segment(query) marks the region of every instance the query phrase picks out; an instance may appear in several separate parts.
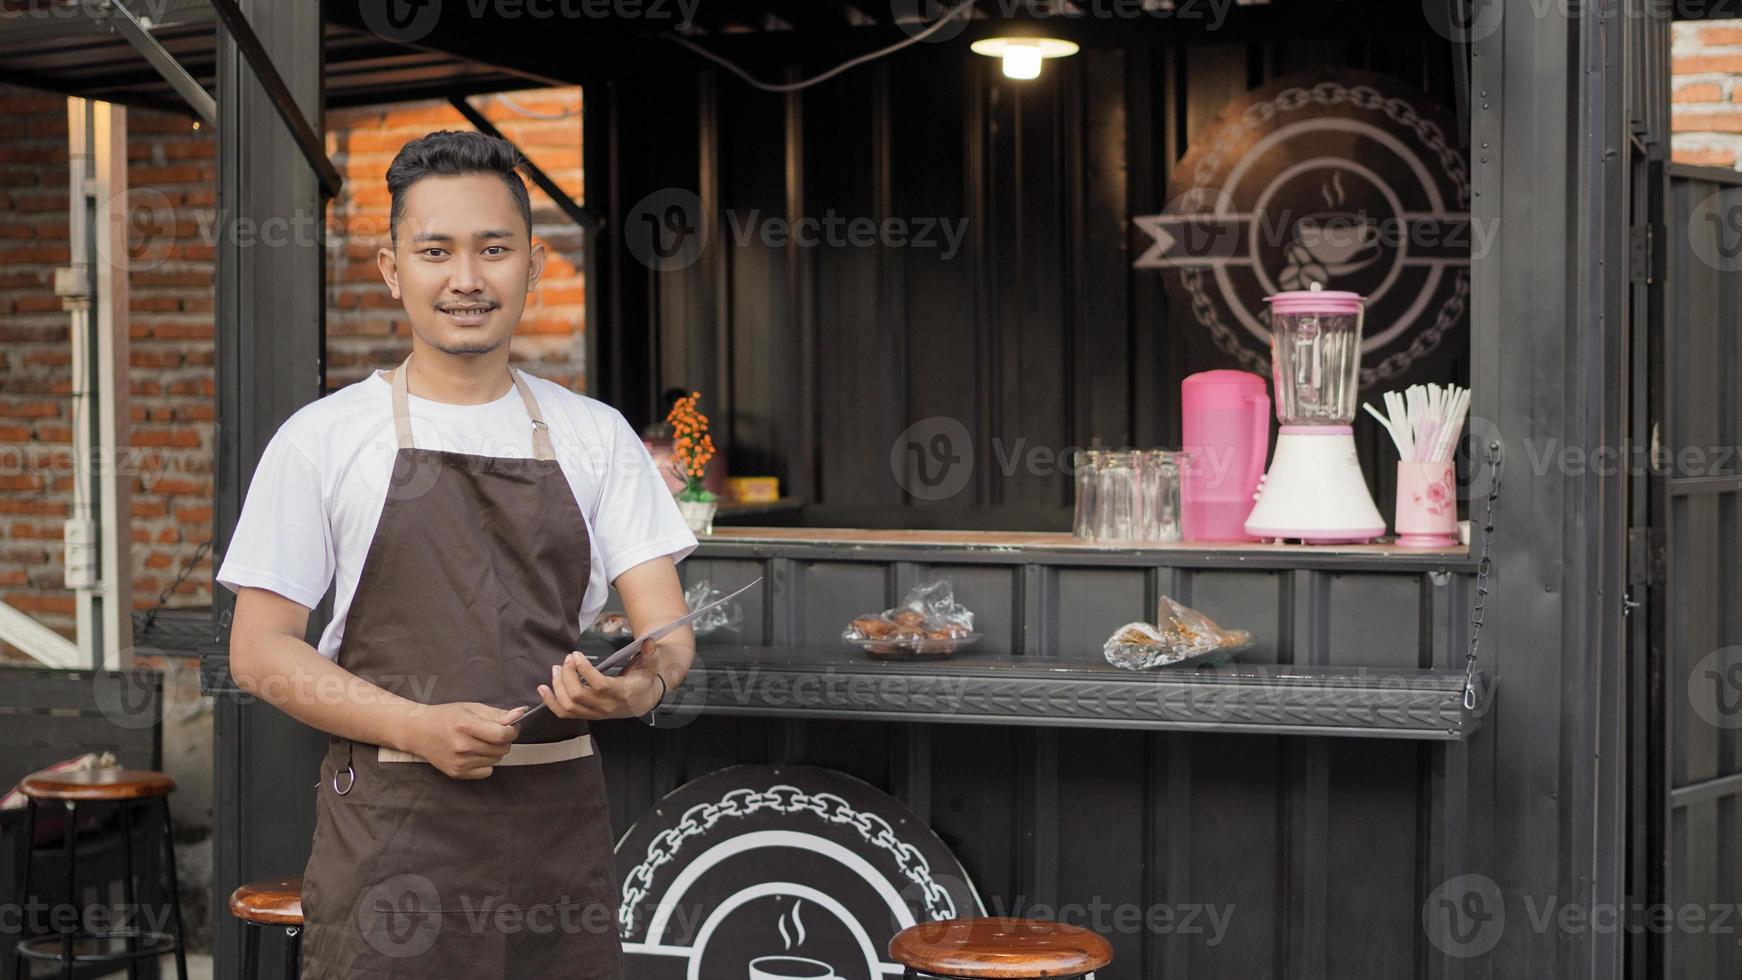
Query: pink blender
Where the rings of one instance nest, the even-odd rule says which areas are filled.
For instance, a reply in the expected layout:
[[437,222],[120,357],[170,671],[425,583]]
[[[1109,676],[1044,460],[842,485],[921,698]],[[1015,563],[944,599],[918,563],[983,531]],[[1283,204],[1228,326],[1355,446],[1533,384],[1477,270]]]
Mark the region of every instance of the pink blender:
[[1255,541],[1244,526],[1264,471],[1269,445],[1270,402],[1263,377],[1246,371],[1214,370],[1190,374],[1181,384],[1183,447],[1186,457],[1181,488],[1181,537],[1188,541]]
[[1356,408],[1365,300],[1357,293],[1321,290],[1316,283],[1310,291],[1282,292],[1270,297],[1272,360],[1276,413],[1281,426],[1275,453],[1244,530],[1262,539],[1293,539],[1312,544],[1365,542],[1385,534],[1385,524],[1372,499],[1358,461],[1352,425]]

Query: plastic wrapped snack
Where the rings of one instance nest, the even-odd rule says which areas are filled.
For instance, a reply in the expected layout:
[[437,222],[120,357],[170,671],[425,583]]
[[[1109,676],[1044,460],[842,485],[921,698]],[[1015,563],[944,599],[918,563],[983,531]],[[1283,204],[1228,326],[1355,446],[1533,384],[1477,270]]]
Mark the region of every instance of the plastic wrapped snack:
[[843,639],[860,646],[873,656],[888,658],[904,658],[926,656],[946,656],[979,639],[979,634],[973,632],[973,612],[955,602],[949,580],[938,580],[915,586],[898,606],[876,613],[868,613],[853,620],[842,633]]
[[1183,664],[1209,664],[1226,662],[1233,654],[1250,646],[1252,637],[1248,631],[1223,629],[1207,617],[1164,596],[1160,602],[1158,624],[1135,622],[1121,627],[1104,643],[1104,654],[1109,663],[1121,668],[1136,670]]
[[[742,623],[742,610],[738,602],[734,601],[722,605],[704,614],[691,624],[695,637],[699,640],[721,629],[737,631]],[[621,612],[602,612],[587,630],[588,635],[607,641],[615,647],[622,647],[634,639],[634,632],[627,616]],[[686,609],[694,610],[716,600],[726,594],[726,590],[715,587],[706,579],[700,579],[684,591]]]
[[[720,629],[739,630],[742,620],[742,608],[736,600],[710,610],[692,623],[695,634],[698,638]],[[695,610],[717,600],[727,594],[727,590],[714,586],[706,579],[700,579],[685,591],[686,609]]]

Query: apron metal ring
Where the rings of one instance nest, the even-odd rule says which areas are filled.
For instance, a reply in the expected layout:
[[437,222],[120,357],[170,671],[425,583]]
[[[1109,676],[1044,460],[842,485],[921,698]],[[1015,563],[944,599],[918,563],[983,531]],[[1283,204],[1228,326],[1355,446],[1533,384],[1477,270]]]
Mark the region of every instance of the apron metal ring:
[[333,788],[336,794],[342,796],[348,794],[355,785],[356,775],[353,767],[348,765],[342,772],[350,777],[343,789],[339,788],[340,771],[335,771],[332,781]]

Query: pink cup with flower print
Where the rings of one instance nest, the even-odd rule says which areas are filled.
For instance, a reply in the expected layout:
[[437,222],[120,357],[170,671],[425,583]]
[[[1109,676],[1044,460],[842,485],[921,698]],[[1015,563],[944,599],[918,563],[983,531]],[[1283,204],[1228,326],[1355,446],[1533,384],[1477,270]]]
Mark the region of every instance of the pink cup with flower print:
[[1443,548],[1457,545],[1457,501],[1453,460],[1428,462],[1399,461],[1398,468],[1395,526],[1398,546],[1421,548]]

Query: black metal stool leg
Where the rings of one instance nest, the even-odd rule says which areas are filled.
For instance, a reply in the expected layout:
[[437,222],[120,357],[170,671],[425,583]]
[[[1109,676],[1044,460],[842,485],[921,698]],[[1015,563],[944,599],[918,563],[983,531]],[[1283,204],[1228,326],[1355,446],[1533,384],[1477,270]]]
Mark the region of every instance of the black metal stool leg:
[[258,948],[260,927],[253,923],[244,922],[242,930],[242,977],[246,980],[258,980],[259,972],[259,952]]
[[[65,802],[66,824],[64,835],[64,850],[66,865],[67,901],[70,909],[80,909],[76,886],[76,804],[70,800]],[[73,947],[73,937],[78,927],[78,919],[72,923],[72,931],[62,930],[62,980],[72,980],[74,972]]]
[[[132,848],[132,802],[123,800],[119,803],[124,862],[123,888],[126,907],[126,928],[136,931],[141,920],[134,880],[134,866]],[[127,973],[129,980],[139,980],[139,964],[137,958],[129,958],[127,962]],[[137,939],[129,935],[125,946],[130,953],[138,949]]]
[[28,912],[30,908],[29,894],[31,861],[34,851],[34,834],[37,803],[33,798],[27,801],[24,829],[24,858],[18,899],[24,912],[21,916],[18,943],[13,949],[14,977],[23,980],[29,976],[25,960],[20,950],[23,943],[32,937],[31,924]]
[[284,980],[298,980],[300,973],[300,940],[301,928],[296,926],[288,926],[285,930],[286,935],[285,944],[285,965]]
[[167,874],[169,895],[175,935],[175,952],[178,980],[187,980],[187,970],[185,958],[185,942],[179,902],[179,889],[173,839],[173,828],[168,796],[160,796],[164,838],[168,861]]

